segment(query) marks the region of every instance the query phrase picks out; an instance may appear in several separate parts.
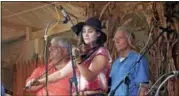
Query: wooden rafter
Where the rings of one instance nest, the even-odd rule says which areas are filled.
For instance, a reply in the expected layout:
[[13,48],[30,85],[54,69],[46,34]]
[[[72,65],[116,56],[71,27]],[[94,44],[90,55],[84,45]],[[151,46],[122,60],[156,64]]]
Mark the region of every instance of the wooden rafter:
[[39,30],[39,28],[33,27],[28,25],[18,24],[13,23],[5,20],[2,20],[2,25],[9,28],[15,29],[21,31],[25,31],[26,27],[30,27],[34,30]]

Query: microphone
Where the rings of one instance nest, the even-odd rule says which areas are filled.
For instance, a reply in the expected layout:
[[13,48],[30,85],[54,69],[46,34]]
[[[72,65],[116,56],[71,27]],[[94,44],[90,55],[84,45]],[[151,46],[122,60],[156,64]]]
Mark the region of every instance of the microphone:
[[69,21],[69,17],[64,9],[60,4],[59,7],[65,19],[63,21],[64,24],[68,22]]
[[175,31],[169,27],[165,28],[163,27],[159,27],[159,29],[164,30],[162,31],[170,33],[171,33]]

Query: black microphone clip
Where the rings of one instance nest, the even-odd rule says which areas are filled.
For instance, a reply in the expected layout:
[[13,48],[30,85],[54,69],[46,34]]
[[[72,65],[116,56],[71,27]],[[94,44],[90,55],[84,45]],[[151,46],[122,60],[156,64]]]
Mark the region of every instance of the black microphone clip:
[[165,27],[167,28],[161,27],[159,27],[159,29],[165,32],[170,33],[174,32],[173,28],[172,30],[171,27]]
[[64,9],[60,4],[59,7],[64,17],[63,23],[65,24],[69,21],[69,17]]
[[68,18],[65,17],[63,20],[63,22],[65,25],[68,21]]
[[173,71],[173,73],[175,76],[179,76],[179,71]]

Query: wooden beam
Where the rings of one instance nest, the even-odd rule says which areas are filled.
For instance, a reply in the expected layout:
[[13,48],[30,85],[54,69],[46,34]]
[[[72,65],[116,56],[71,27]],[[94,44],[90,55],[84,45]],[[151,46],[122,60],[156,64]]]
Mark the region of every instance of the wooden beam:
[[25,31],[26,29],[26,27],[30,27],[34,30],[39,30],[39,28],[33,27],[26,25],[20,24],[16,24],[2,19],[2,25],[9,28],[15,29],[21,31]]
[[4,44],[8,44],[12,43],[23,40],[25,39],[25,35],[17,37],[16,37],[6,40],[2,40],[1,42],[2,46]]
[[[50,29],[49,27],[48,36],[49,36],[61,33],[69,31],[71,31],[70,25],[68,24],[62,24],[58,25],[51,30]],[[44,28],[43,30],[41,30],[33,32],[33,34],[32,37],[33,35],[32,39],[40,38],[44,38],[45,30]]]
[[[2,41],[4,42],[8,41],[6,42],[10,42],[19,38],[23,38],[21,37],[25,38],[27,34],[26,32],[28,31],[23,30],[25,31],[20,31],[12,29],[9,28],[3,25],[2,26]],[[59,24],[50,31],[50,28],[48,34],[49,36],[53,36],[51,35],[55,36],[54,35],[69,31],[71,31],[71,25],[69,24]],[[28,38],[30,39],[28,40],[33,40],[37,38],[44,38],[45,28],[43,29],[41,29],[37,31],[32,31],[28,33],[29,34]],[[33,29],[33,27],[30,29],[28,30],[31,30]],[[78,20],[81,21],[85,21],[83,20]],[[24,29],[27,28],[26,26]],[[74,19],[73,22],[75,21]]]
[[[8,28],[4,26],[2,26],[2,41],[7,41],[8,39],[8,41],[12,39],[12,41],[15,37],[16,38],[24,36],[27,36],[27,39],[32,40],[36,38],[43,38],[44,36],[45,29],[43,29],[36,31],[32,31],[32,28],[30,29],[26,27],[27,28],[26,30],[28,31],[20,31]],[[71,29],[69,25],[67,24],[60,24],[62,25],[58,25],[55,27],[50,31],[50,28],[48,34],[51,35],[62,32],[66,31],[70,31]]]
[[10,40],[16,38],[23,36],[25,36],[25,32],[24,31],[20,31],[8,28],[4,26],[2,26],[2,41]]

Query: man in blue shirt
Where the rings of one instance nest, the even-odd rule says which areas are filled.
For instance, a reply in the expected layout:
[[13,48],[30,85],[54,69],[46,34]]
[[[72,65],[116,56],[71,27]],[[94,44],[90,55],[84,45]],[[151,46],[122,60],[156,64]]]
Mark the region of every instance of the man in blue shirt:
[[119,56],[115,62],[113,63],[110,75],[111,81],[111,89],[109,94],[110,96],[112,92],[120,82],[121,81],[126,77],[128,72],[132,71],[130,75],[128,75],[129,79],[129,84],[127,84],[124,82],[122,82],[115,92],[114,96],[135,96],[139,95],[144,94],[145,90],[142,89],[142,91],[138,92],[139,90],[139,84],[142,83],[147,83],[149,80],[149,75],[148,71],[149,71],[147,60],[143,57],[137,65],[135,69],[133,71],[132,69],[136,62],[140,57],[141,55],[135,52],[135,48],[134,44],[135,38],[134,34],[126,27],[119,27],[116,31],[115,35],[113,39],[118,52],[119,52]]

